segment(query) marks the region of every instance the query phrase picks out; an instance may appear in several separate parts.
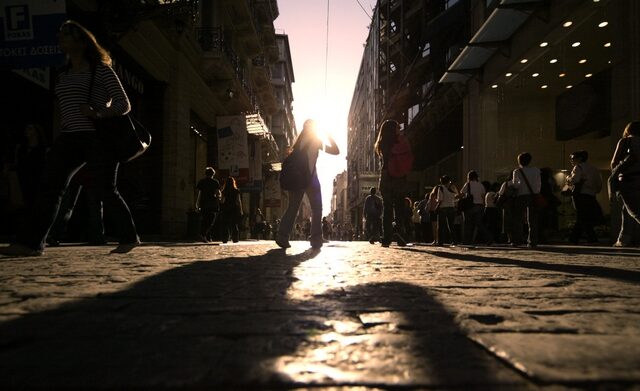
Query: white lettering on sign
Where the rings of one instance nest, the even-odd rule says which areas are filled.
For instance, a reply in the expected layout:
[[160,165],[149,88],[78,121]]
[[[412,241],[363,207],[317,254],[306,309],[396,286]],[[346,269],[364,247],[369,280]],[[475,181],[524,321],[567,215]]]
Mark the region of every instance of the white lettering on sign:
[[5,33],[5,40],[7,41],[30,40],[34,38],[31,18],[28,5],[24,4],[22,5],[13,5],[4,7]]
[[117,74],[122,82],[129,86],[137,92],[142,95],[144,94],[144,82],[132,72],[117,62],[114,62],[114,69]]

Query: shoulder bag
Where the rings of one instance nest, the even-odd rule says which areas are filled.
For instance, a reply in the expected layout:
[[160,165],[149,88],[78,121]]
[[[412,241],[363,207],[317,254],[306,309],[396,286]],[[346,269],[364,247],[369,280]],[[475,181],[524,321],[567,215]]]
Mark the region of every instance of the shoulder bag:
[[282,161],[281,171],[279,177],[280,186],[283,190],[292,191],[299,191],[307,188],[311,180],[311,174],[309,170],[309,160],[304,150],[299,149],[295,149]]
[[458,211],[461,212],[466,212],[473,207],[474,203],[473,196],[471,193],[471,182],[467,182],[467,193],[464,197],[459,199],[458,202]]
[[519,171],[523,178],[532,196],[532,203],[535,207],[539,209],[543,209],[547,207],[548,206],[548,202],[544,196],[545,195],[543,195],[539,193],[534,193],[530,184],[523,170],[519,168]]
[[[123,115],[106,118],[96,119],[92,119],[99,136],[113,153],[117,160],[122,163],[130,161],[142,155],[149,147],[152,139],[151,135],[141,123],[130,114],[128,113]],[[91,76],[87,101],[89,103],[93,87],[96,71],[93,67]]]

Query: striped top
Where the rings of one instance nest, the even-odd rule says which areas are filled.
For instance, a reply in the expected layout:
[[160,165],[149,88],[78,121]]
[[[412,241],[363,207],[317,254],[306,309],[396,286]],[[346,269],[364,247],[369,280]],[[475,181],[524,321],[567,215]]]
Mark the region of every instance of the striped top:
[[95,131],[93,120],[80,112],[80,105],[88,102],[94,110],[103,113],[107,117],[127,114],[130,110],[130,102],[117,76],[111,67],[101,64],[95,68],[95,77],[90,100],[88,98],[89,88],[92,74],[91,70],[75,72],[64,72],[59,75],[56,82],[55,92],[59,103],[61,120],[61,132]]

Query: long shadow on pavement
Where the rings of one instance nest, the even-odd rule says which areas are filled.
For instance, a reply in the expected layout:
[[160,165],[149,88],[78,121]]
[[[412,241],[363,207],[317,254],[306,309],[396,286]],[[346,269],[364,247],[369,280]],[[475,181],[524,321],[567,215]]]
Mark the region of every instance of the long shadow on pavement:
[[[358,344],[339,344],[333,363],[329,357],[324,362],[355,377],[327,374],[325,379],[310,378],[309,383],[332,384],[367,384],[366,376],[358,376],[357,364],[368,364],[367,355],[371,355],[371,365],[381,370],[380,363],[385,365],[389,373],[396,374],[395,366],[408,365],[417,373],[425,368],[428,375],[439,384],[489,384],[494,382],[494,371],[506,371],[503,366],[464,337],[453,321],[453,315],[426,290],[409,284],[391,283],[365,285],[334,291],[306,300],[290,299],[287,291],[297,280],[292,269],[319,254],[315,250],[287,257],[282,250],[271,250],[265,255],[192,262],[148,277],[121,291],[78,300],[50,310],[29,313],[17,319],[0,324],[0,389],[40,386],[120,389],[136,387],[153,388],[201,388],[214,386],[234,388],[261,387],[295,387],[304,384],[304,368],[320,361],[313,353],[326,349],[330,342],[322,339],[322,335],[333,332],[336,322],[384,310],[398,315],[405,319],[395,324],[411,331],[411,339],[394,341],[394,332],[386,333],[384,338],[392,344],[375,343],[380,322],[364,319],[358,333],[371,336],[373,343],[366,345],[369,351],[358,351]],[[302,364],[303,372],[297,372],[286,366],[286,357]],[[410,347],[400,361],[384,361],[398,351],[403,351],[402,346]],[[383,345],[387,348],[378,360],[377,349]],[[345,358],[341,353],[351,348],[353,355]],[[398,381],[397,375],[388,378],[390,385]],[[386,383],[379,375],[375,383]]]
[[579,274],[616,280],[626,282],[640,282],[640,272],[636,271],[600,266],[594,266],[574,265],[558,263],[551,263],[536,261],[499,257],[483,256],[475,254],[429,250],[424,250],[412,248],[401,248],[405,251],[420,252],[430,254],[440,257],[465,261],[490,263],[515,266],[532,269],[552,271],[573,274]]

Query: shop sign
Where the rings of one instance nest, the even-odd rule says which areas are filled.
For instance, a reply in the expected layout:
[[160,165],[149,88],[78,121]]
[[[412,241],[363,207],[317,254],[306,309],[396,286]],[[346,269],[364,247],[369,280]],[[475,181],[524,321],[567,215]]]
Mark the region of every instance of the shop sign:
[[39,67],[56,66],[64,63],[64,55],[58,45],[57,36],[58,29],[66,19],[66,5],[64,0],[3,0],[0,9],[0,33],[0,69],[18,69]]
[[249,181],[249,161],[248,138],[245,115],[227,116],[217,118],[218,158],[219,169],[231,176],[235,177],[239,184],[245,183]]

